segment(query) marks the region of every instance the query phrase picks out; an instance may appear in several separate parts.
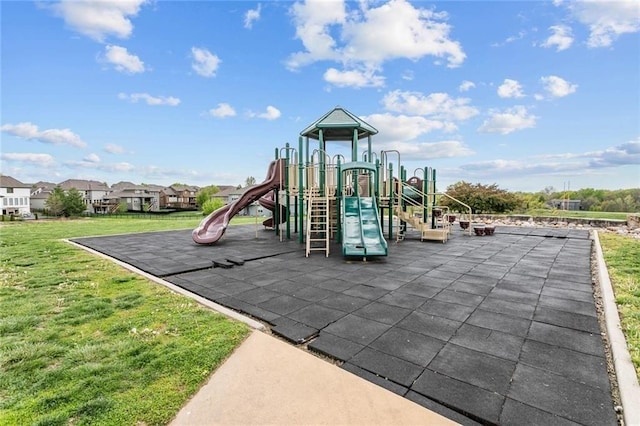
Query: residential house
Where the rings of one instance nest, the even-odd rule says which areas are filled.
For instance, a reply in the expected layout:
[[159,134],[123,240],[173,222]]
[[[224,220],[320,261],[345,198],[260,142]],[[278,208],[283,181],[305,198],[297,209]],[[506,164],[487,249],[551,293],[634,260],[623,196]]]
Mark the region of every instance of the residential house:
[[547,202],[548,205],[555,209],[575,211],[582,209],[581,204],[581,200],[561,199],[553,199]]
[[0,175],[0,195],[2,210],[2,215],[12,215],[16,216],[27,215],[31,213],[30,204],[30,197],[31,189],[30,185],[21,182],[12,177],[4,175]]
[[199,188],[195,186],[181,185],[173,185],[168,187],[163,188],[160,194],[160,207],[168,209],[193,210],[197,210],[198,206],[197,207],[196,196]]
[[[214,198],[219,198],[223,200],[225,204],[229,204],[241,198],[243,194],[256,185],[252,185],[252,186],[240,188],[231,188],[220,191],[212,196]],[[262,216],[266,217],[271,216],[271,212],[267,209],[260,205],[257,200],[247,206],[238,213],[238,215],[243,216]]]
[[95,213],[94,204],[99,203],[106,195],[110,193],[110,189],[107,183],[89,180],[70,179],[62,182],[58,185],[65,191],[68,191],[73,188],[77,190],[83,195],[83,199],[86,206],[85,212],[90,213]]
[[120,204],[125,204],[128,211],[149,212],[160,211],[160,187],[153,185],[137,185],[130,182],[120,182],[111,186],[112,192],[104,196],[100,202],[94,203],[93,208],[96,213],[112,213],[118,210]]
[[50,182],[43,181],[39,181],[31,186],[31,193],[30,197],[31,209],[32,212],[39,211],[44,211],[46,208],[46,202],[57,184]]

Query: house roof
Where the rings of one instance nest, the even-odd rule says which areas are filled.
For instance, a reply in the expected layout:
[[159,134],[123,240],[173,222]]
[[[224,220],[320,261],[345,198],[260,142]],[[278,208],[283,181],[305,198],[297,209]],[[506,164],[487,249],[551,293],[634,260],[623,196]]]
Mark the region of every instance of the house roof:
[[352,141],[355,128],[359,139],[379,133],[375,128],[342,107],[336,106],[335,108],[324,115],[301,132],[300,135],[319,140],[319,134],[321,129],[323,134],[323,140],[328,141]]
[[198,187],[189,185],[171,185],[170,188],[171,188],[175,191],[179,192],[186,191],[184,190],[191,192],[196,192],[200,189]]
[[56,187],[57,185],[56,183],[43,181],[40,181],[33,184],[32,183],[32,188],[36,189],[39,188],[48,189],[52,189]]
[[73,188],[85,191],[90,190],[107,191],[110,189],[106,183],[92,180],[69,179],[60,183],[59,186],[64,190],[68,190]]
[[136,187],[137,185],[131,182],[127,181],[121,181],[111,185],[111,189],[115,191],[116,190],[131,188]]
[[39,193],[30,195],[30,199],[48,199],[52,192],[53,191],[49,189],[45,189],[40,192]]
[[176,189],[175,191],[173,188],[174,187],[165,187],[160,191],[165,195],[171,196],[173,195],[177,195]]
[[10,176],[4,175],[0,175],[0,187],[5,188],[30,188],[30,185],[21,182],[14,178]]

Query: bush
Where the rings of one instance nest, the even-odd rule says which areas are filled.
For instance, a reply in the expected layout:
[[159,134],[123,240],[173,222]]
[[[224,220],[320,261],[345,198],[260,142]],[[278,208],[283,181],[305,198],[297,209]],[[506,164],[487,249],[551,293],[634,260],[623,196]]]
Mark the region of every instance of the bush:
[[212,213],[214,211],[224,206],[224,202],[221,199],[217,198],[212,198],[206,201],[205,201],[203,205],[202,206],[203,215],[208,215]]
[[[450,196],[470,206],[473,214],[484,213],[503,213],[514,210],[518,205],[518,199],[514,194],[502,189],[498,188],[497,184],[488,185],[476,184],[461,181],[447,187],[446,193]],[[460,211],[463,207],[454,201],[443,197],[440,202],[443,206],[447,206],[453,211]]]

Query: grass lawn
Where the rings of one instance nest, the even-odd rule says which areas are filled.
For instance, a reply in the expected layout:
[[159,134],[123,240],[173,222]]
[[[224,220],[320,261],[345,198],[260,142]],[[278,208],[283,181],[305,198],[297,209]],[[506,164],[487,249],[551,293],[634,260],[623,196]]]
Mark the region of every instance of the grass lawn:
[[640,381],[640,245],[640,241],[629,237],[610,233],[600,232],[599,236],[605,260],[612,284],[619,313],[623,332],[626,338],[628,347],[637,375]]
[[17,222],[0,226],[0,424],[72,425],[158,425],[167,423],[248,333],[247,327],[204,308],[187,298],[60,240],[64,238],[197,227],[201,217],[169,220],[148,219],[90,219]]
[[629,213],[621,212],[609,212],[587,211],[574,211],[551,209],[535,209],[527,212],[526,214],[536,217],[553,217],[576,218],[603,219],[611,219],[626,220]]

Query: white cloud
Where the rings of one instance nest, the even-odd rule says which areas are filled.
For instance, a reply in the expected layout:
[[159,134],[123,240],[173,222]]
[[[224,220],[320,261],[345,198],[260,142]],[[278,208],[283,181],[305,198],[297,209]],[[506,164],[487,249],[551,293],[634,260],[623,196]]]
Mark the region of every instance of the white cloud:
[[247,116],[251,117],[255,117],[264,119],[269,120],[274,120],[280,117],[281,116],[281,112],[276,108],[270,105],[266,107],[266,111],[262,113],[248,112]]
[[568,49],[572,44],[574,40],[571,28],[566,25],[557,25],[549,27],[549,29],[552,33],[541,45],[542,47],[549,48],[556,47],[556,51],[560,51]]
[[0,158],[5,161],[12,162],[17,162],[31,164],[40,167],[51,167],[55,165],[55,161],[53,157],[48,154],[36,153],[0,153]]
[[227,103],[219,103],[216,108],[210,109],[208,112],[209,115],[214,117],[221,118],[231,117],[236,116],[236,111],[232,106]]
[[104,163],[92,161],[86,158],[80,161],[67,161],[62,164],[67,167],[73,169],[89,169],[93,171],[97,170],[110,173],[124,173],[132,171],[136,168],[132,165],[126,162],[112,163]]
[[380,142],[403,141],[408,141],[413,140],[424,134],[436,131],[441,131],[448,132],[457,130],[455,124],[436,120],[430,120],[424,117],[418,116],[396,115],[386,113],[384,114],[375,114],[363,117],[363,120],[375,127],[380,133],[376,136],[376,141]]
[[141,7],[148,0],[103,0],[99,1],[87,0],[63,0],[50,6],[53,11],[62,17],[67,25],[75,31],[102,43],[106,37],[112,35],[122,39],[128,38],[132,34],[133,26],[129,18],[137,15]]
[[338,87],[352,87],[356,88],[371,87],[379,87],[384,86],[385,77],[375,74],[375,70],[367,70],[363,71],[353,70],[340,71],[334,68],[329,68],[324,74],[324,80]]
[[550,96],[555,97],[564,97],[575,92],[578,86],[567,81],[557,76],[549,76],[543,77],[540,80],[544,87],[544,89]]
[[471,99],[465,98],[451,98],[447,93],[433,93],[427,96],[417,92],[404,92],[398,90],[387,93],[382,100],[385,109],[395,112],[416,115],[430,116],[434,118],[446,120],[461,121],[471,118],[479,113],[478,109],[469,105]]
[[119,93],[118,96],[119,99],[128,100],[133,103],[136,103],[141,100],[145,101],[147,105],[154,106],[163,105],[172,106],[176,106],[180,104],[180,99],[171,96],[167,97],[161,96],[155,97],[146,93],[133,93],[131,94]]
[[519,98],[524,97],[524,93],[522,91],[522,87],[518,81],[510,79],[505,79],[503,83],[498,87],[497,91],[498,95],[502,98]]
[[0,131],[4,132],[23,139],[34,140],[44,143],[58,145],[68,145],[81,148],[88,146],[80,137],[69,129],[49,129],[40,131],[37,126],[29,122],[23,122],[15,125],[11,124],[6,124],[0,127]]
[[335,70],[331,71],[337,82],[343,83],[349,71],[361,69],[379,69],[385,61],[402,58],[416,61],[426,56],[446,59],[448,67],[456,67],[461,65],[466,57],[459,42],[450,39],[451,26],[446,21],[446,14],[416,7],[405,0],[391,0],[381,4],[374,2],[358,2],[359,9],[347,10],[347,5],[352,6],[356,3],[337,1],[308,0],[304,2],[295,2],[291,9],[296,29],[296,37],[301,40],[305,50],[291,54],[286,65],[293,70],[318,61],[334,61],[340,63],[344,68],[340,75]]
[[500,47],[514,42],[522,39],[526,36],[526,32],[524,31],[519,31],[517,35],[508,37],[502,42],[492,43],[491,46],[494,47]]
[[505,112],[491,111],[491,115],[489,119],[484,121],[484,122],[478,129],[479,132],[484,133],[499,133],[505,135],[518,130],[535,127],[536,123],[537,117],[529,113],[524,106],[516,106],[503,111]]
[[612,167],[630,165],[640,165],[640,136],[634,141],[632,141],[608,148],[602,151],[590,153],[591,158],[589,162],[589,166],[596,168]]
[[141,73],[145,71],[144,63],[135,55],[130,54],[126,48],[120,46],[110,45],[105,46],[105,58],[107,62],[112,64],[117,71],[133,74],[137,73]]
[[396,141],[382,144],[381,149],[386,150],[396,150],[400,152],[404,160],[429,160],[447,158],[465,157],[475,154],[472,150],[463,143],[459,141],[422,142],[412,142]]
[[114,144],[106,144],[103,149],[107,152],[113,154],[120,154],[125,152],[125,150],[122,146]]
[[192,67],[198,75],[205,77],[214,77],[221,61],[218,56],[203,48],[192,47],[191,52],[193,58]]
[[590,33],[587,45],[592,48],[601,47],[608,47],[621,35],[635,33],[640,31],[640,3],[636,0],[622,0],[612,1],[591,0],[587,1],[573,1],[560,3],[568,9],[574,18],[589,28]]
[[460,85],[458,88],[458,89],[460,92],[464,92],[468,91],[472,88],[474,88],[476,87],[475,83],[472,82],[467,80],[464,80]]
[[260,19],[261,8],[261,4],[258,4],[258,6],[256,9],[252,9],[248,10],[245,14],[244,27],[248,29],[252,28],[254,22]]
[[96,154],[94,153],[92,153],[88,155],[82,160],[93,163],[98,163],[101,161],[100,157]]
[[640,165],[640,137],[638,139],[599,151],[579,153],[571,153],[555,154],[533,157],[522,160],[509,160],[499,159],[488,161],[465,164],[460,167],[460,171],[469,172],[474,175],[495,177],[500,176],[565,175],[569,174],[573,176],[583,174],[589,174],[596,170],[607,168],[616,168],[626,166],[635,166]]

